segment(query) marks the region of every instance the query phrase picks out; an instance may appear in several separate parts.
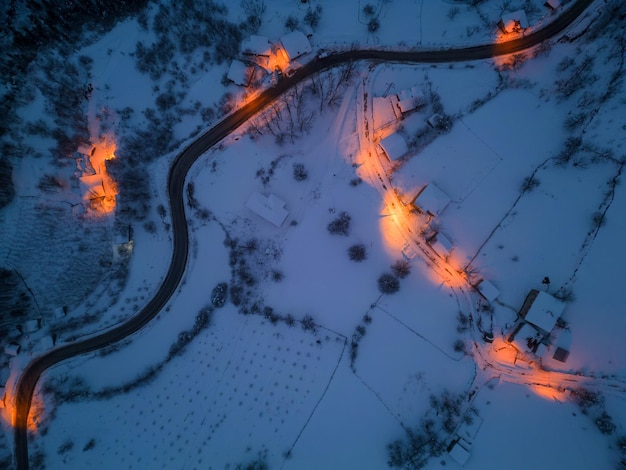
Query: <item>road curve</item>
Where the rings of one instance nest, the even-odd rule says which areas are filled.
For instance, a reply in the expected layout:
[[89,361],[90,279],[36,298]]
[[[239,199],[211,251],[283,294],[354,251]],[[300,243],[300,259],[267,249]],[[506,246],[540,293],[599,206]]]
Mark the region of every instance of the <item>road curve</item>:
[[23,371],[17,385],[14,426],[14,459],[18,470],[28,470],[28,443],[27,420],[35,387],[40,377],[47,369],[64,360],[99,349],[121,340],[138,331],[157,315],[174,293],[184,273],[188,256],[188,231],[184,208],[184,184],[188,170],[201,155],[290,88],[313,74],[351,61],[374,60],[372,61],[425,63],[457,62],[479,60],[521,51],[530,48],[559,33],[572,23],[595,0],[577,0],[553,22],[525,37],[498,44],[490,44],[457,49],[414,51],[353,50],[331,55],[321,60],[309,63],[298,70],[290,77],[285,78],[227,117],[203,134],[180,153],[173,162],[168,177],[168,192],[173,233],[173,251],[169,267],[165,278],[154,296],[137,315],[120,325],[99,335],[62,346],[32,360]]

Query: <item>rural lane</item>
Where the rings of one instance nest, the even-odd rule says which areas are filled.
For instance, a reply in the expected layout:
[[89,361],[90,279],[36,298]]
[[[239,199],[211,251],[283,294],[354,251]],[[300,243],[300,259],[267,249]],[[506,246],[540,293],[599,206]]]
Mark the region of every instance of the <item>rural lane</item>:
[[26,367],[18,381],[15,400],[14,437],[14,458],[17,469],[24,470],[29,468],[27,420],[35,387],[42,374],[49,368],[67,359],[94,351],[119,341],[138,331],[156,316],[170,299],[181,281],[188,259],[188,230],[184,207],[184,183],[189,169],[200,156],[293,86],[312,75],[348,62],[365,60],[387,62],[428,63],[461,62],[485,59],[522,51],[532,47],[560,33],[583,13],[594,0],[577,0],[548,25],[524,37],[497,44],[491,44],[455,49],[412,51],[354,50],[331,55],[321,60],[310,62],[299,69],[290,77],[286,77],[231,114],[199,137],[179,154],[172,163],[168,178],[168,193],[172,218],[173,250],[169,267],[164,279],[154,296],[137,315],[125,322],[101,334],[58,347],[32,360]]

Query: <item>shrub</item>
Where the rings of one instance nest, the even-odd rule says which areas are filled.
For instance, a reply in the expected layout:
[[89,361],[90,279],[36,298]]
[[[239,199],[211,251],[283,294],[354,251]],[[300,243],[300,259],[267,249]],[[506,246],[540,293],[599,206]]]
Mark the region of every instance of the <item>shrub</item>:
[[532,176],[524,178],[521,188],[522,193],[528,192],[532,190],[540,185],[540,180],[534,176]]
[[362,179],[359,177],[351,179],[349,184],[354,187],[355,187],[362,183]]
[[374,6],[370,4],[366,4],[363,8],[363,14],[366,16],[370,17],[374,15],[375,14],[375,10]]
[[411,270],[410,265],[408,261],[403,259],[399,259],[391,267],[392,273],[400,279],[404,279],[410,274]]
[[214,306],[218,308],[223,307],[227,299],[228,290],[228,286],[226,282],[222,282],[217,284],[212,291],[211,297],[211,301]]
[[306,13],[304,19],[304,23],[308,25],[313,29],[317,27],[319,23],[321,17],[322,9],[321,5],[317,5],[315,9],[309,8]]
[[453,347],[455,352],[464,352],[465,350],[465,344],[463,340],[459,339],[457,339],[454,343]]
[[616,427],[610,415],[603,411],[602,415],[595,420],[595,423],[602,434],[609,435],[615,431]]
[[293,166],[293,175],[295,180],[298,181],[303,181],[307,179],[308,177],[308,173],[302,163],[294,163]]
[[360,262],[366,259],[367,255],[366,248],[363,244],[356,244],[351,246],[348,250],[350,260],[357,262]]
[[301,321],[302,326],[303,330],[308,331],[306,330],[315,331],[316,327],[316,325],[312,317],[313,316],[306,314]]
[[368,26],[368,31],[372,33],[373,33],[379,30],[380,24],[378,20],[379,19],[373,18],[369,21]]
[[398,291],[400,286],[399,283],[399,279],[394,275],[390,273],[384,273],[379,277],[378,282],[378,287],[380,291],[384,294],[392,294]]
[[340,216],[328,224],[328,230],[331,234],[347,236],[349,235],[351,222],[351,216],[347,212],[343,211],[338,215]]

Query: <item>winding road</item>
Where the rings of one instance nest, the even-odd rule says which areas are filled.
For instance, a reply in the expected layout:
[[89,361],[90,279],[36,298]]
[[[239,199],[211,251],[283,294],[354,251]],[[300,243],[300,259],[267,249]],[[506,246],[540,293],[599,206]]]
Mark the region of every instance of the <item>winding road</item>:
[[156,316],[170,299],[180,283],[187,264],[189,243],[187,225],[184,207],[184,183],[189,169],[200,156],[292,87],[312,75],[351,61],[365,61],[424,63],[459,62],[485,59],[526,50],[560,33],[582,14],[594,0],[577,0],[560,13],[559,17],[544,27],[524,37],[497,44],[491,44],[455,49],[411,51],[353,50],[331,55],[321,60],[311,62],[299,69],[290,77],[285,77],[273,87],[266,90],[203,134],[180,153],[173,162],[168,177],[168,193],[172,218],[173,250],[169,267],[165,277],[157,292],[138,314],[124,323],[101,334],[56,348],[32,360],[26,367],[18,381],[15,398],[14,439],[14,456],[16,467],[20,470],[29,469],[27,420],[35,387],[40,377],[47,369],[64,360],[94,351],[119,341],[138,331]]

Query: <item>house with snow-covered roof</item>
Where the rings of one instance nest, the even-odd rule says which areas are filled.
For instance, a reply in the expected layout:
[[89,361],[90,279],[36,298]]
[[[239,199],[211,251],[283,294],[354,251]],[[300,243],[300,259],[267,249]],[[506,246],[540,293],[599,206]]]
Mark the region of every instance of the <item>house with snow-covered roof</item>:
[[397,133],[394,133],[380,140],[379,145],[382,150],[389,159],[390,160],[397,160],[403,156],[408,152],[408,147],[404,137]]
[[446,258],[451,252],[454,246],[452,241],[444,232],[437,232],[426,240],[433,250],[441,257]]
[[498,23],[498,27],[505,33],[511,33],[520,32],[529,27],[529,24],[524,10],[518,10],[510,13],[503,14],[499,22]]
[[426,102],[424,95],[415,87],[410,88],[401,90],[397,95],[397,105],[400,113],[404,114],[409,112],[417,108],[424,106]]
[[473,286],[482,297],[489,302],[491,302],[497,298],[500,293],[493,283],[487,280],[481,278],[478,282],[474,283]]
[[414,199],[412,203],[415,208],[418,212],[433,216],[437,216],[440,215],[450,202],[449,196],[439,188],[436,184],[431,182],[422,188]]
[[562,314],[565,307],[564,303],[547,293],[536,289],[532,289],[527,296],[523,305],[519,313],[520,317],[545,333],[550,333],[554,328],[558,319]]
[[277,227],[280,227],[288,215],[288,212],[285,208],[285,202],[273,194],[266,197],[255,191],[250,197],[246,204],[246,207],[265,220],[268,221]]
[[249,38],[243,40],[241,44],[241,53],[245,55],[257,56],[264,57],[269,57],[272,52],[271,44],[266,36],[251,35]]
[[281,37],[280,41],[289,61],[291,61],[304,54],[311,52],[312,48],[308,38],[302,31],[295,30]]
[[227,78],[231,81],[237,85],[246,87],[249,86],[252,79],[254,68],[238,60],[233,60],[230,66],[227,74]]
[[557,9],[560,5],[560,0],[545,0],[547,1],[543,4],[547,7],[553,11]]

